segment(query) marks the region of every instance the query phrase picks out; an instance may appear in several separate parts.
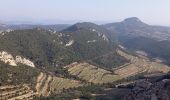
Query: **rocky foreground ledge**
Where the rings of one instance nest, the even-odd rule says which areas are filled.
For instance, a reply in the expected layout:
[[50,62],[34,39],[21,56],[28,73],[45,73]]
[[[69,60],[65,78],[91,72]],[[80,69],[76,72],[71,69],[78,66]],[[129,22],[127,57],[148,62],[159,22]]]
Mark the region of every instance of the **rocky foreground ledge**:
[[151,82],[154,80],[148,80],[137,82],[134,84],[132,85],[131,83],[132,89],[131,93],[128,94],[125,98],[125,100],[170,100],[170,76],[168,75],[167,75],[165,76],[161,79],[156,80],[156,82]]

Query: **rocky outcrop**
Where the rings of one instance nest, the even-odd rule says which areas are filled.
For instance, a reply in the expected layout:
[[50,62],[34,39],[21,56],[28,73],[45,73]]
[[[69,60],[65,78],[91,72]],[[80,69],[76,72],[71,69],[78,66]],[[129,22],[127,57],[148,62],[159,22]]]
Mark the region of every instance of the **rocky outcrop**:
[[93,43],[97,41],[95,40],[91,40],[87,41],[87,43]]
[[17,66],[17,65],[12,55],[7,53],[8,52],[3,51],[1,52],[0,53],[0,60],[5,63],[6,63],[12,66]]
[[103,34],[102,37],[105,41],[109,41],[109,40],[106,35]]
[[35,67],[34,63],[29,60],[25,58],[20,57],[22,56],[16,56],[15,59],[12,55],[5,51],[1,51],[3,52],[0,52],[0,61],[1,61],[12,66],[17,66],[18,62],[19,63],[32,67]]
[[16,60],[14,60],[18,63],[20,63],[31,67],[35,67],[34,63],[29,60],[25,58],[23,58],[20,56],[16,56]]
[[65,46],[67,47],[70,46],[74,43],[74,40],[69,41]]

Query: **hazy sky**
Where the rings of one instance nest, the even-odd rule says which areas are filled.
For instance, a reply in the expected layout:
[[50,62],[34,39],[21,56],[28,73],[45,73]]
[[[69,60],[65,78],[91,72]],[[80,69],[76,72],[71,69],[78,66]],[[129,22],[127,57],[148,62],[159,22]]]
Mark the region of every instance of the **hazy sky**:
[[104,23],[111,22],[115,22],[123,20],[124,18],[131,17],[137,17],[146,22],[149,24],[166,25],[170,26],[170,0],[0,0],[0,21],[23,21],[27,22],[28,21],[37,22],[58,23],[72,23],[78,21],[85,21],[100,22]]

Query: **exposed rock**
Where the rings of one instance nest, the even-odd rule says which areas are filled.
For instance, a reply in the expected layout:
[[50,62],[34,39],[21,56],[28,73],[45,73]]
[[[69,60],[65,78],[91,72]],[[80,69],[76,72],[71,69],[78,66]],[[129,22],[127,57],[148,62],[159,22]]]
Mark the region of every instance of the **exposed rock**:
[[138,50],[140,51],[136,51],[137,54],[145,56],[149,56],[148,55],[145,51]]
[[16,56],[16,61],[17,63],[21,63],[28,66],[33,67],[35,67],[34,63],[29,60],[25,58],[23,58],[20,56]]
[[17,56],[16,55],[15,60],[13,56],[5,51],[1,51],[3,52],[0,52],[0,60],[3,62],[12,66],[17,66],[17,63],[20,63],[31,67],[35,67],[34,63],[29,60],[25,58],[20,57],[22,56]]
[[102,37],[105,41],[109,41],[107,37],[105,37],[107,36],[103,34]]
[[124,46],[120,45],[118,45],[121,49],[126,50],[126,48]]
[[17,65],[12,55],[7,53],[8,52],[3,51],[1,52],[0,53],[0,60],[3,61],[3,62],[8,64],[12,66],[17,66]]
[[88,43],[92,43],[96,42],[96,40],[92,40],[90,41],[90,40],[86,42]]
[[62,37],[63,35],[64,34],[60,33],[59,32],[58,37]]
[[74,40],[72,40],[68,42],[65,46],[68,47],[66,46],[71,46],[74,42]]
[[93,32],[97,32],[96,29],[92,29]]
[[105,41],[109,41],[109,40],[105,34],[101,33],[95,29],[91,29],[91,31],[96,32],[97,32],[98,36],[103,38]]

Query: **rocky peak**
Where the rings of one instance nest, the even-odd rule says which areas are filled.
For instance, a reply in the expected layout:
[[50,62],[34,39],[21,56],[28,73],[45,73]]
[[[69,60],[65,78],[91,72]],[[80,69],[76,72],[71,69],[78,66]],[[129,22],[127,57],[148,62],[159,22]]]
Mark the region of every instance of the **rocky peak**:
[[125,22],[142,22],[139,18],[135,17],[130,17],[132,18],[128,18],[123,21]]
[[129,27],[133,27],[131,28],[136,29],[138,27],[143,27],[148,26],[148,25],[141,21],[139,18],[135,17],[133,17],[125,19],[122,23],[127,26]]

